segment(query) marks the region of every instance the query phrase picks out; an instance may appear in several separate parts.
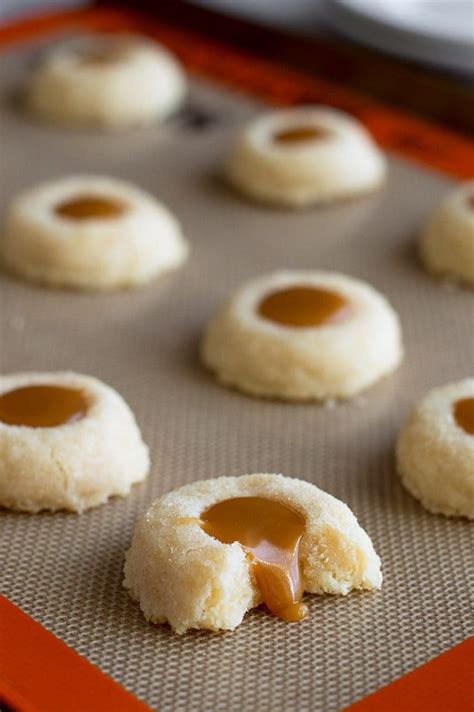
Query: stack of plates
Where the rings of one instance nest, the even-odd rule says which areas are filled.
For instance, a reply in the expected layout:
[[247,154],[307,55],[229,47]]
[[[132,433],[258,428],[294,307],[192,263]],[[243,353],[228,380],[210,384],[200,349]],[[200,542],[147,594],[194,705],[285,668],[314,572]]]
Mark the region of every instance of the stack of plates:
[[404,57],[422,61],[453,70],[474,75],[474,0],[327,0],[329,18],[337,29],[357,40]]

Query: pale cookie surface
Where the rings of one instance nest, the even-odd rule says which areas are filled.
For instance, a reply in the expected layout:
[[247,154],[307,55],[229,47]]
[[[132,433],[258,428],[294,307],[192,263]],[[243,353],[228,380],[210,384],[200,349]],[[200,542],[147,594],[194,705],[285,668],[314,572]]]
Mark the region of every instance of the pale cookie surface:
[[308,482],[272,474],[255,474],[238,477],[225,477],[192,483],[158,498],[137,522],[131,545],[126,556],[124,585],[138,602],[146,618],[155,623],[168,622],[178,634],[192,628],[203,628],[213,630],[232,630],[240,624],[246,612],[261,603],[261,596],[252,572],[249,560],[239,543],[224,544],[202,530],[199,519],[204,511],[218,502],[235,497],[262,497],[276,500],[293,508],[306,519],[300,550],[303,590],[312,593],[348,594],[351,590],[380,588],[382,581],[379,559],[368,536],[345,504]]
[[[8,422],[8,408],[1,402],[0,411],[0,506],[16,510],[31,512],[63,509],[79,512],[106,502],[110,496],[128,494],[133,484],[146,478],[149,467],[149,456],[133,414],[123,398],[113,389],[95,378],[70,372],[40,373],[33,372],[0,376],[0,400],[15,391],[33,386],[68,388],[85,399],[86,409],[79,419],[48,427],[14,424]],[[30,418],[39,409],[32,407],[24,416]]]
[[161,45],[146,39],[132,36],[114,37],[98,36],[87,41],[68,45],[54,50],[34,73],[28,88],[27,104],[31,112],[50,122],[74,126],[95,126],[113,129],[120,129],[149,124],[164,119],[179,108],[185,95],[186,83],[184,74],[175,58]]
[[291,207],[298,207],[347,198],[377,189],[384,182],[386,167],[384,157],[366,130],[358,121],[347,114],[324,106],[308,106],[275,111],[265,114],[248,124],[241,132],[228,158],[225,169],[226,175],[231,184],[250,197],[260,201]]
[[[397,445],[397,466],[402,482],[408,491],[422,503],[429,511],[450,516],[464,516],[474,520],[474,377],[432,389],[420,402],[409,415],[400,432]],[[463,401],[465,416],[464,428],[461,421],[456,418],[456,403]],[[468,427],[469,419],[467,414],[470,407],[471,433]]]
[[28,279],[51,285],[88,290],[109,290],[139,286],[182,264],[188,255],[188,246],[177,220],[166,207],[149,194],[131,184],[106,177],[94,176],[71,176],[27,190],[14,200],[7,211],[6,224],[0,239],[0,252],[3,263],[12,271]]
[[[400,325],[397,314],[386,299],[368,284],[339,273],[308,271],[281,271],[262,276],[243,285],[220,307],[207,326],[201,345],[201,354],[204,362],[216,375],[219,381],[253,395],[280,398],[288,400],[322,400],[332,398],[348,398],[356,395],[397,368],[403,356]],[[324,290],[337,299],[342,299],[346,308],[341,310],[341,318],[330,320],[313,327],[292,326],[275,322],[260,313],[260,304],[270,295],[293,288]]]
[[461,185],[449,192],[429,218],[420,236],[419,247],[422,260],[427,270],[435,274],[453,277],[470,284],[474,287],[474,180]]

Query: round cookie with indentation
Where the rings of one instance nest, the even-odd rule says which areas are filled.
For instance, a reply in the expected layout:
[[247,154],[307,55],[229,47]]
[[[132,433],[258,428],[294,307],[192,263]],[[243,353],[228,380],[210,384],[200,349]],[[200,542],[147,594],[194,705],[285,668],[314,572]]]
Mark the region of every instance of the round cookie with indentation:
[[186,88],[184,73],[175,58],[162,46],[152,41],[131,36],[98,36],[79,43],[71,43],[53,51],[33,74],[27,93],[27,104],[31,112],[47,121],[74,126],[95,126],[113,129],[120,129],[144,125],[163,120],[175,111],[182,103]]
[[397,465],[402,482],[408,491],[422,503],[429,511],[450,516],[463,516],[474,520],[474,378],[469,378],[431,390],[413,410],[402,427],[397,444]]
[[31,512],[63,509],[79,512],[106,502],[110,496],[128,494],[133,484],[146,478],[149,467],[149,455],[132,412],[121,396],[113,389],[95,378],[70,372],[51,373],[25,373],[0,376],[0,506],[16,510]]
[[7,214],[6,225],[0,240],[0,254],[5,265],[16,273],[28,279],[52,285],[89,290],[110,290],[141,285],[182,264],[189,251],[178,222],[168,209],[149,194],[131,184],[106,177],[90,176],[74,176],[41,185],[22,194],[12,202]]
[[375,190],[383,183],[386,171],[385,160],[367,131],[358,121],[346,114],[324,106],[307,106],[274,111],[266,114],[248,124],[241,133],[227,161],[225,171],[229,182],[246,195],[257,200],[284,206],[299,207],[346,198]]
[[429,219],[420,236],[419,248],[422,260],[427,270],[438,275],[444,275],[459,279],[474,286],[474,180],[459,186],[453,190],[445,197]]
[[382,581],[380,562],[370,539],[346,505],[308,482],[273,474],[256,474],[237,477],[225,477],[192,483],[158,498],[136,524],[131,546],[126,555],[124,585],[138,602],[146,618],[155,623],[168,622],[178,634],[190,629],[233,630],[242,620],[247,611],[263,602],[273,614],[288,621],[302,620],[308,612],[301,600],[303,592],[315,593],[346,594],[352,590],[380,588]]
[[400,327],[397,315],[386,299],[368,284],[339,273],[308,271],[282,271],[260,277],[245,284],[219,309],[208,325],[201,346],[202,359],[222,383],[233,386],[253,395],[295,400],[305,400],[353,397],[395,369],[403,357]]

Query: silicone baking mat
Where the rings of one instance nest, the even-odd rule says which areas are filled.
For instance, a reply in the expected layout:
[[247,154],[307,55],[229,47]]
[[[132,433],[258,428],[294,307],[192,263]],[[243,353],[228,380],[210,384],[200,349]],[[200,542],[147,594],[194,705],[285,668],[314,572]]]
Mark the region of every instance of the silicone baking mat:
[[[164,201],[180,217],[193,251],[185,268],[142,290],[101,296],[48,290],[1,275],[1,371],[70,369],[94,375],[116,387],[132,406],[152,452],[150,478],[124,498],[83,514],[0,514],[2,591],[20,607],[150,705],[165,712],[199,710],[336,711],[466,638],[472,631],[473,589],[473,524],[430,515],[402,489],[395,473],[393,451],[397,431],[408,409],[430,387],[474,373],[474,295],[471,291],[429,278],[418,265],[413,241],[422,221],[453,181],[444,175],[391,155],[387,186],[374,195],[322,209],[286,212],[249,204],[224,186],[218,170],[237,126],[262,109],[262,104],[222,85],[193,77],[187,107],[165,126],[121,134],[68,131],[38,124],[21,113],[17,95],[39,53],[59,37],[51,35],[5,48],[0,65],[1,210],[20,189],[70,173],[103,173],[133,181]],[[383,562],[384,586],[380,592],[352,594],[348,597],[308,596],[310,617],[300,624],[287,625],[258,610],[249,613],[235,632],[219,634],[197,631],[178,638],[166,627],[149,625],[121,586],[124,549],[128,547],[135,520],[154,497],[192,480],[253,472],[279,472],[309,480],[347,502],[368,532]],[[400,314],[406,347],[406,360],[397,372],[354,401],[331,408],[256,400],[218,386],[199,363],[197,348],[204,322],[232,287],[257,274],[279,268],[311,268],[339,270],[369,281],[388,296]]]

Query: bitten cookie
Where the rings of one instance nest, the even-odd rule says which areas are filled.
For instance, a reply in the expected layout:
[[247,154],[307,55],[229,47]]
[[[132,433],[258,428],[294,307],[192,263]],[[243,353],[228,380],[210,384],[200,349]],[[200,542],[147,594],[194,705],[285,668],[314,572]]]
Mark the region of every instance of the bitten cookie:
[[228,181],[244,194],[257,200],[284,206],[299,207],[346,198],[375,190],[384,182],[386,165],[382,154],[364,127],[357,120],[342,112],[323,106],[306,106],[269,112],[251,122],[243,129],[232,150],[225,166],[225,171]]
[[386,299],[368,284],[338,273],[309,271],[281,271],[257,278],[243,285],[220,307],[207,326],[201,345],[202,360],[223,384],[234,386],[253,395],[295,400],[346,398],[354,396],[397,368],[403,356],[400,327],[397,315]]
[[435,274],[454,277],[474,285],[474,180],[459,186],[447,194],[428,220],[420,236],[419,246],[421,258],[427,270]]
[[469,378],[431,390],[413,410],[402,427],[397,444],[397,465],[402,482],[408,491],[422,503],[429,511],[450,516],[463,516],[474,520],[474,378]]
[[165,119],[181,105],[186,89],[185,76],[174,56],[160,45],[145,38],[130,36],[95,36],[81,42],[71,43],[54,50],[34,73],[27,91],[27,105],[31,112],[50,122],[74,126],[95,126],[113,129],[120,129],[149,124]]
[[0,506],[16,510],[31,512],[63,509],[79,512],[106,502],[110,496],[128,494],[133,484],[146,478],[149,467],[149,456],[132,412],[121,396],[115,390],[94,378],[70,372],[51,373],[25,373],[0,376]]
[[28,190],[13,201],[8,210],[5,228],[0,239],[0,253],[4,264],[14,272],[28,279],[51,285],[88,290],[110,290],[141,285],[182,264],[188,254],[188,246],[182,235],[180,225],[168,209],[149,194],[131,184],[106,177],[92,176],[72,176]]
[[190,629],[231,630],[240,624],[246,612],[264,601],[274,614],[286,620],[300,620],[305,614],[301,600],[302,592],[316,593],[347,594],[352,590],[381,588],[380,561],[369,538],[346,505],[308,482],[272,474],[255,474],[238,477],[225,477],[192,483],[156,499],[136,524],[131,546],[126,555],[124,585],[138,602],[146,618],[155,623],[168,622],[178,634]]

